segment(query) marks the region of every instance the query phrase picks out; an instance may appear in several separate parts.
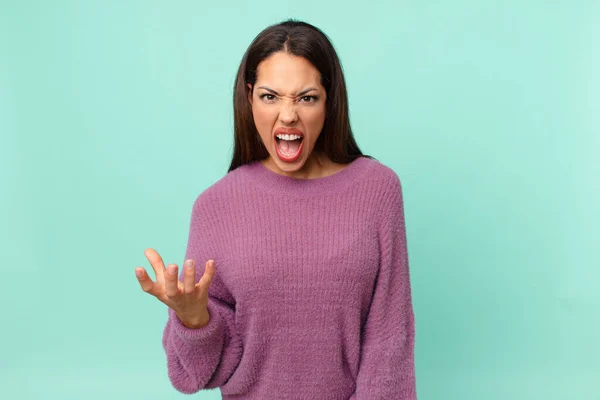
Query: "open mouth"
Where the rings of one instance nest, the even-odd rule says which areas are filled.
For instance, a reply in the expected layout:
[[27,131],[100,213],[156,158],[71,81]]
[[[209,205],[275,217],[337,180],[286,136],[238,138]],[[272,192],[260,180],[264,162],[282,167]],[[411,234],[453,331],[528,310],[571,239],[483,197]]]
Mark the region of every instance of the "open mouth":
[[294,161],[298,158],[302,151],[303,147],[303,136],[294,134],[277,134],[275,137],[276,143],[276,147],[278,155],[282,160],[290,162]]

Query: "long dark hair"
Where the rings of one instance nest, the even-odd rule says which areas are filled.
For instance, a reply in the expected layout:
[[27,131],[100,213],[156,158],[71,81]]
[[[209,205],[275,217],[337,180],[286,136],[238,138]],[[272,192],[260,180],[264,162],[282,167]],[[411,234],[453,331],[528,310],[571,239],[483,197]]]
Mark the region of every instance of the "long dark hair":
[[326,115],[323,128],[313,150],[323,153],[336,163],[348,163],[360,157],[374,158],[362,153],[355,140],[350,126],[346,86],[341,65],[335,49],[325,33],[316,27],[305,22],[290,19],[268,27],[258,34],[245,52],[238,70],[234,87],[234,150],[229,172],[244,164],[267,158],[269,154],[262,141],[255,126],[248,96],[248,82],[254,87],[257,75],[257,68],[260,63],[275,52],[282,51],[305,58],[320,72],[322,84],[326,91]]

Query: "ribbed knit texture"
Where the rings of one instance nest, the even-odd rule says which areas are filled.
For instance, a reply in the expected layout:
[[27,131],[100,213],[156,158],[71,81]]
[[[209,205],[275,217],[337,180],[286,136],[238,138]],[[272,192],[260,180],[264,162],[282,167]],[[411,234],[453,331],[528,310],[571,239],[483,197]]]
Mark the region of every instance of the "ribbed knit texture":
[[193,206],[185,259],[194,258],[197,267],[196,282],[203,276],[206,260],[215,259],[216,271],[209,290],[209,324],[199,329],[186,328],[170,308],[163,338],[170,380],[175,388],[185,394],[219,386],[223,399],[416,400],[414,356],[415,322],[412,303],[401,184],[395,172],[377,160],[361,157],[333,175],[314,179],[295,179],[275,173],[257,161],[230,172],[199,195]]

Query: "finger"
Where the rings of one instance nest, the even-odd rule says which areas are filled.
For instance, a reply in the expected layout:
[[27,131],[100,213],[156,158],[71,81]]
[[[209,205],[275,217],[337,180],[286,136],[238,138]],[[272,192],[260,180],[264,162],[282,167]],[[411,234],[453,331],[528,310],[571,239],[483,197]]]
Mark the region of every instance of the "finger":
[[184,266],[184,293],[187,294],[193,293],[195,289],[195,280],[196,276],[195,269],[195,261],[190,259],[185,261]]
[[178,272],[178,268],[176,264],[171,264],[166,268],[165,281],[165,294],[169,297],[175,297],[180,293],[179,288]]
[[144,268],[138,266],[135,270],[136,276],[141,287],[143,291],[151,294],[156,295],[155,294],[153,290],[154,286],[154,282],[151,279],[147,274]]
[[165,268],[164,263],[162,258],[157,251],[151,248],[149,248],[144,251],[146,257],[150,263],[154,271],[156,276],[156,280],[158,284],[162,284],[164,282]]
[[208,260],[205,266],[205,270],[203,275],[199,281],[197,285],[199,287],[204,287],[208,288],[210,285],[214,276],[216,270],[215,265],[215,261],[213,260]]

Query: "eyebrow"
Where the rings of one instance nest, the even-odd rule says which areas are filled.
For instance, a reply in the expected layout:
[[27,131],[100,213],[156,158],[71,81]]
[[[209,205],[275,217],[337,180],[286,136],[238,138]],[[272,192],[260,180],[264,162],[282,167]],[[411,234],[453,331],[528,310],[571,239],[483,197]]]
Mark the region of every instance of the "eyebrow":
[[[297,94],[297,96],[302,96],[307,93],[314,90],[318,90],[318,89],[314,87],[310,87],[310,88],[305,89]],[[280,95],[278,92],[268,87],[264,86],[261,86],[257,88],[259,89],[263,89],[268,91],[276,95]]]

